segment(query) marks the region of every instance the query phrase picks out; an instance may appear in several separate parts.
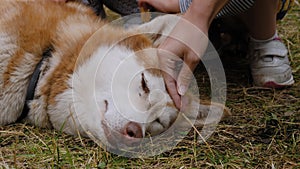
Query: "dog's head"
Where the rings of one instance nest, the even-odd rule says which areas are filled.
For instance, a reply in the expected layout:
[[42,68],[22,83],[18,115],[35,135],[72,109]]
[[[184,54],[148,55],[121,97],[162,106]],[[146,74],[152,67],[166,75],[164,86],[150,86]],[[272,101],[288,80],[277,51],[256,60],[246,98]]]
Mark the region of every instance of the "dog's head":
[[[162,75],[158,67],[158,59],[155,50],[148,46],[140,51],[136,51],[121,43],[110,46],[102,46],[97,49],[86,63],[81,65],[73,79],[74,89],[77,89],[76,93],[76,97],[80,98],[81,102],[75,111],[79,121],[88,132],[97,139],[99,139],[115,146],[118,144],[130,145],[136,142],[136,138],[144,138],[147,134],[156,135],[161,133],[169,127],[173,123],[177,116],[178,111],[168,93],[166,89]],[[128,37],[131,41],[135,40],[142,44],[145,37],[138,36],[136,37]]]
[[[163,18],[164,22],[160,20],[142,26],[129,31],[121,32],[124,36],[116,36],[118,40],[109,38],[105,40],[105,44],[99,44],[105,37],[108,30],[98,34],[96,33],[94,40],[89,41],[94,45],[97,44],[90,56],[79,61],[79,65],[73,79],[73,85],[74,91],[76,120],[80,125],[85,134],[107,145],[118,147],[131,146],[141,141],[141,138],[151,137],[159,135],[169,129],[178,118],[180,112],[175,106],[165,87],[165,84],[159,66],[157,51],[152,47],[161,41],[160,36],[157,36],[153,41],[153,36],[138,34],[140,30],[145,28],[153,30],[157,29],[169,31],[169,27],[163,27],[161,24],[169,22],[169,18]],[[200,104],[199,100],[190,96],[187,108],[189,112],[187,116],[191,116],[193,122],[199,111],[201,120],[206,118],[210,109],[210,106]],[[215,105],[215,112],[223,112],[223,106]],[[90,52],[90,50],[82,52],[83,56]],[[110,30],[109,33],[121,33]],[[136,36],[131,33],[137,32]]]

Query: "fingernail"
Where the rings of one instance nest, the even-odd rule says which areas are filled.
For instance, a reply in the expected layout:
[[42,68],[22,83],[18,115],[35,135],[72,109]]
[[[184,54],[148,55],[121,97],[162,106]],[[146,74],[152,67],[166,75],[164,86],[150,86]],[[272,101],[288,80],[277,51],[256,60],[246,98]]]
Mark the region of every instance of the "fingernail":
[[187,87],[183,85],[180,85],[178,91],[178,92],[181,96],[185,95],[186,91],[187,91]]

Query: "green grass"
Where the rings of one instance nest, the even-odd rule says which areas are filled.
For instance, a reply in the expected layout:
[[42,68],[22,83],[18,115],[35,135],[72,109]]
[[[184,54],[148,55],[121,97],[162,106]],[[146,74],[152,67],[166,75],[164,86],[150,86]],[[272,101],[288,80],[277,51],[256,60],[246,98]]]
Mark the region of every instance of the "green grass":
[[[216,131],[209,139],[206,144],[200,144],[195,141],[196,131],[191,131],[187,137],[172,150],[153,157],[132,159],[118,156],[105,151],[89,139],[81,139],[66,135],[57,131],[41,129],[27,125],[21,124],[16,124],[4,127],[0,127],[0,168],[179,168],[274,168],[300,168],[300,20],[300,6],[296,4],[295,8],[291,11],[283,21],[279,22],[279,33],[288,47],[293,70],[294,77],[296,82],[292,87],[281,90],[266,89],[254,87],[249,83],[249,74],[247,69],[244,65],[235,66],[231,66],[239,62],[234,60],[229,66],[225,65],[226,69],[228,84],[228,90],[227,105],[232,111],[232,116],[219,124]],[[203,80],[202,74],[198,76],[200,86],[206,84]]]

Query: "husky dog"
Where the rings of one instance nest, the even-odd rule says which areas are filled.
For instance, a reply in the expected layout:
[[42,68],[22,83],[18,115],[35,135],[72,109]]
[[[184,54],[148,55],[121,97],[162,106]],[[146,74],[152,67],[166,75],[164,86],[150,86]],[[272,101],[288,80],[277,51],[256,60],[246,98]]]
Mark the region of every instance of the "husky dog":
[[[111,144],[116,142],[114,134],[119,134],[118,138],[125,144],[131,144],[135,138],[144,138],[147,134],[157,135],[168,129],[177,118],[179,111],[175,106],[165,87],[164,81],[158,66],[158,59],[155,52],[145,52],[161,41],[160,37],[154,37],[149,35],[137,34],[140,30],[158,30],[162,33],[166,28],[164,23],[171,22],[168,16],[159,17],[151,22],[128,30],[114,26],[107,26],[106,22],[97,17],[91,9],[76,2],[60,3],[44,1],[12,1],[0,0],[0,7],[0,122],[1,126],[17,122],[24,122],[41,127],[59,130],[72,135],[100,138]],[[203,120],[208,114],[210,109],[221,112],[225,111],[225,116],[230,113],[223,105],[215,104],[200,104],[199,100],[191,97],[189,104],[197,107],[199,120]]]

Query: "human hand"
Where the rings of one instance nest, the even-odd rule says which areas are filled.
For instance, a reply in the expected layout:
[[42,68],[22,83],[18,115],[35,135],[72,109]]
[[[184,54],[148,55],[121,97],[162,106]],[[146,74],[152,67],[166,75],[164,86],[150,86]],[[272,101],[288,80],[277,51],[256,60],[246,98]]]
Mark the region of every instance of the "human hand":
[[208,25],[196,22],[192,22],[196,24],[194,24],[190,21],[194,18],[185,14],[179,21],[165,41],[159,46],[158,54],[160,62],[160,67],[162,70],[166,86],[167,89],[177,108],[181,109],[184,104],[182,98],[185,94],[193,77],[193,72],[196,67],[200,61],[201,57],[205,52],[208,45],[208,40],[207,35],[208,29]]
[[141,7],[145,8],[149,8],[149,6],[150,6],[161,12],[168,13],[178,13],[180,12],[179,1],[177,0],[138,0],[138,5]]

